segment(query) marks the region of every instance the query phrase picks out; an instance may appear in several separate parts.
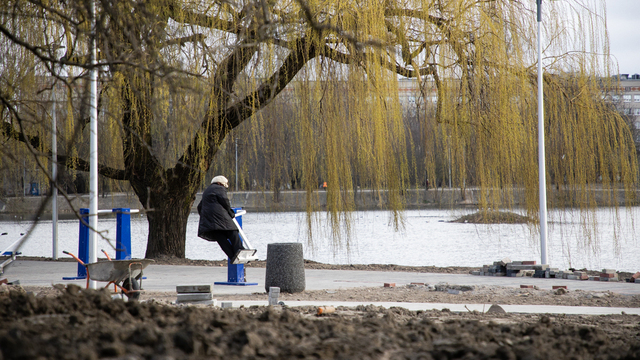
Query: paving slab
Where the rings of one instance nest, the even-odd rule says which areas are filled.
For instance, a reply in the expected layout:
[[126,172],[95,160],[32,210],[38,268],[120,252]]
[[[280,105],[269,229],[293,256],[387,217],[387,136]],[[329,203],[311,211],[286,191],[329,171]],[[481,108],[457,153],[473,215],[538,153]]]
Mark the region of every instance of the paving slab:
[[[383,287],[385,283],[394,283],[399,286],[415,283],[437,284],[443,282],[455,285],[475,285],[500,286],[518,288],[523,284],[537,286],[541,289],[551,290],[553,286],[565,285],[569,290],[606,291],[630,295],[640,295],[640,284],[621,282],[580,281],[574,280],[534,278],[498,277],[479,276],[464,274],[451,274],[349,270],[326,270],[306,269],[305,273],[306,281],[306,290],[331,290],[361,287]],[[217,281],[227,281],[227,267],[218,267],[175,265],[149,265],[144,271],[143,289],[150,291],[175,292],[178,285],[197,284],[212,284]],[[61,278],[77,275],[77,264],[69,262],[17,260],[6,270],[3,276],[10,281],[19,280],[22,285],[48,286],[59,283],[73,283],[85,287],[86,280],[76,280],[66,281]],[[247,282],[257,282],[258,286],[235,286],[213,285],[213,294],[240,294],[265,293],[265,281],[266,269],[246,267],[245,272]],[[98,282],[99,287],[107,284]]]
[[[475,285],[500,286],[518,288],[524,283],[537,286],[541,289],[551,290],[553,286],[567,286],[569,290],[608,291],[616,293],[634,295],[640,294],[640,284],[590,281],[576,281],[559,279],[490,277],[459,274],[341,270],[323,270],[309,269],[305,271],[306,283],[306,290],[334,290],[361,287],[383,287],[385,283],[394,283],[398,286],[414,283],[435,284],[445,282],[454,285]],[[149,265],[144,272],[143,288],[148,291],[176,293],[176,286],[187,284],[211,284],[216,281],[225,281],[227,276],[227,268],[177,265]],[[63,277],[75,276],[78,264],[69,262],[16,260],[2,275],[11,281],[19,280],[22,286],[48,286],[59,283],[66,284],[73,283],[84,287],[87,280],[62,280]],[[446,309],[456,312],[476,311],[485,312],[492,304],[452,304],[430,303],[311,301],[287,301],[286,306],[319,306],[326,305],[354,307],[360,305],[371,305],[387,307],[401,307],[415,311],[419,310]],[[508,313],[533,313],[603,315],[624,313],[640,315],[640,308],[593,307],[536,305],[499,305]],[[246,267],[245,270],[247,281],[258,282],[258,286],[214,286],[212,294],[240,294],[265,293],[265,301],[229,301],[234,307],[259,305],[268,306],[268,297],[264,290],[266,269]],[[98,282],[99,288],[107,283]]]

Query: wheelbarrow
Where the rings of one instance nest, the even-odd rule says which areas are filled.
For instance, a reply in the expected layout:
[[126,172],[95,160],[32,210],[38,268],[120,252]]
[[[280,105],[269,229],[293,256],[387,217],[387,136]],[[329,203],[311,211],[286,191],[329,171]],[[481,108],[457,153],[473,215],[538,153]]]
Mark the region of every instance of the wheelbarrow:
[[139,299],[141,292],[141,281],[144,269],[155,260],[147,259],[112,260],[104,250],[102,251],[107,257],[108,261],[99,261],[95,263],[87,264],[73,254],[67,251],[62,252],[72,257],[81,264],[85,266],[87,271],[87,288],[89,288],[89,280],[108,282],[105,288],[107,288],[113,283],[116,294],[119,288],[124,295],[126,295],[128,299],[135,300]]

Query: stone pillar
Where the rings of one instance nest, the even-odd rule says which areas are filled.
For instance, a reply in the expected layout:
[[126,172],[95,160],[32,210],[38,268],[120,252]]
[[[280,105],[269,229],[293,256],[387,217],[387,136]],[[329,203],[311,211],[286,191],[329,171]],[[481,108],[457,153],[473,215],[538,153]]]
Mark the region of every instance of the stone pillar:
[[265,289],[268,293],[270,287],[279,287],[281,292],[294,293],[304,291],[306,285],[305,278],[303,252],[303,247],[301,243],[273,243],[268,245],[267,250],[266,270]]

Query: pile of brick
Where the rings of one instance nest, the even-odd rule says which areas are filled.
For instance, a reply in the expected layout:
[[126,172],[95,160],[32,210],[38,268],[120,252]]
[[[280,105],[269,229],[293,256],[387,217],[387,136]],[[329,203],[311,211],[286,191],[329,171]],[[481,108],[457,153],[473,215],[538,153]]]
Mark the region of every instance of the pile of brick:
[[472,275],[489,276],[527,277],[546,278],[556,277],[555,276],[560,270],[556,268],[550,268],[549,265],[543,264],[536,264],[536,261],[532,260],[524,261],[512,261],[508,258],[503,259],[495,262],[491,265],[484,265],[482,270],[472,271]]
[[[551,278],[575,280],[610,281],[619,281],[618,275],[616,271],[612,269],[603,269],[599,276],[589,276],[586,271],[563,270],[563,272],[557,268],[551,268],[545,264],[536,264],[535,260],[523,261],[512,261],[508,258],[503,259],[495,262],[491,265],[484,265],[482,270],[476,270],[471,272],[472,275],[489,276],[529,277],[540,278]],[[629,281],[632,282],[640,283],[640,272],[636,272]]]

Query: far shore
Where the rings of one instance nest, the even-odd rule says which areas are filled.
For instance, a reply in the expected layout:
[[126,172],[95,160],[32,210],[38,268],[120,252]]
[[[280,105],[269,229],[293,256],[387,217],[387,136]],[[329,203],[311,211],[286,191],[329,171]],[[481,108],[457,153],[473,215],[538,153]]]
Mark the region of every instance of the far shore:
[[[432,188],[428,189],[410,189],[403,191],[404,210],[429,209],[479,208],[481,196],[481,190],[477,188],[469,188],[464,190],[453,188]],[[306,202],[307,196],[306,191],[287,190],[278,192],[247,191],[229,192],[229,197],[233,207],[239,207],[251,212],[307,212]],[[0,197],[0,221],[52,220],[52,208],[50,204],[45,206],[42,213],[38,217],[37,212],[47,198],[46,196]],[[365,190],[352,191],[356,211],[387,210],[387,191]],[[615,204],[635,206],[640,205],[640,189],[629,195],[622,190],[615,191],[616,196],[596,187],[590,195],[597,206],[611,206]],[[126,193],[113,193],[99,196],[98,205],[101,210],[123,208],[144,210],[144,208],[135,195]],[[81,208],[89,208],[89,194],[79,194],[70,196],[70,202],[60,195],[58,199],[58,220],[77,219],[76,211]],[[554,188],[549,190],[548,205],[550,209],[558,207],[584,207],[588,206],[576,201],[577,195],[571,190]],[[501,192],[498,196],[504,200],[505,208],[518,208],[524,205],[524,192],[521,188],[507,192]],[[317,201],[314,210],[319,211],[326,211],[326,191],[319,190],[313,194]],[[202,193],[198,193],[190,211],[195,214]]]

